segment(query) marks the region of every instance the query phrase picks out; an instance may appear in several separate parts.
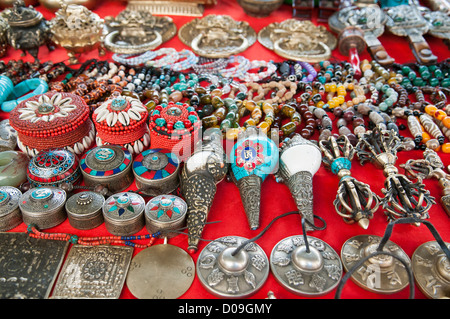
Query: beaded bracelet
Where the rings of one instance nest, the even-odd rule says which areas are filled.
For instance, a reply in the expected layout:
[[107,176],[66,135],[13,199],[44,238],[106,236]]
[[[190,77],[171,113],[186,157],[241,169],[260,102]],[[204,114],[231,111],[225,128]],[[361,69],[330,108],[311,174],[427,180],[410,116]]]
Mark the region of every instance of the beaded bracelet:
[[229,68],[225,68],[219,71],[218,73],[224,77],[228,78],[232,78],[236,77],[240,78],[244,76],[246,72],[250,69],[251,65],[250,61],[246,58],[242,56],[231,56],[228,60],[228,64],[238,63],[238,65],[234,67]]
[[[179,55],[177,51],[173,48],[162,48],[153,52],[156,54],[155,58],[146,60],[144,64],[144,65],[148,67],[153,67],[158,68],[169,67],[173,64],[179,59]],[[163,56],[163,57],[157,60],[153,60],[157,57],[161,57],[159,56]]]
[[276,65],[274,63],[270,62],[263,61],[257,60],[253,60],[248,70],[252,69],[261,68],[265,67],[267,70],[262,72],[256,73],[250,73],[248,72],[239,77],[242,80],[246,82],[257,82],[262,80],[274,74],[277,69]]
[[221,69],[225,68],[228,64],[228,59],[224,58],[215,59],[211,59],[202,57],[200,57],[198,63],[192,66],[192,67],[197,74],[206,73],[218,74]]
[[192,51],[185,49],[178,53],[179,57],[179,62],[176,63],[171,66],[171,69],[175,71],[181,71],[190,69],[193,65],[197,64],[199,59]]
[[118,54],[116,53],[112,55],[112,59],[117,62],[124,65],[132,66],[136,66],[143,65],[146,61],[151,60],[152,60],[158,55],[153,51],[147,51],[142,54],[138,55],[132,54]]

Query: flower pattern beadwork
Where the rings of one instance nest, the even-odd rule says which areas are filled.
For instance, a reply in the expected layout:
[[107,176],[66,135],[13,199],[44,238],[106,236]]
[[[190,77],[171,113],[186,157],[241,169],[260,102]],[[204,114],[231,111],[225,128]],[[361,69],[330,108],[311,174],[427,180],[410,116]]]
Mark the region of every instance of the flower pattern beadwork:
[[41,95],[37,101],[33,100],[28,101],[25,103],[25,107],[17,111],[22,114],[18,117],[23,120],[28,120],[34,123],[41,121],[46,122],[50,122],[57,118],[67,117],[70,113],[78,107],[74,104],[72,104],[72,99],[68,97],[63,98],[60,93],[56,93],[50,97],[45,94]]
[[248,140],[244,144],[237,147],[235,152],[236,160],[236,165],[240,167],[244,167],[248,171],[255,170],[256,166],[260,165],[264,163],[264,148],[262,144]]

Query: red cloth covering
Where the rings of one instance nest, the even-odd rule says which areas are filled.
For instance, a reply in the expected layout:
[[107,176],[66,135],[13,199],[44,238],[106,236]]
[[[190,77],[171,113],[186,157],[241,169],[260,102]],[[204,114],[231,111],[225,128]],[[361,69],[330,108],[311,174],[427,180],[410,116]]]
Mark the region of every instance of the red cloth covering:
[[[218,184],[217,191],[209,216],[209,221],[221,221],[204,227],[203,239],[213,240],[225,236],[233,235],[248,238],[253,238],[278,215],[295,210],[296,206],[286,185],[278,184],[272,176],[263,183],[261,207],[261,228],[253,231],[249,230],[238,189],[233,183],[225,181]],[[364,234],[383,236],[387,224],[385,216],[381,207],[375,214],[368,229],[364,230],[358,226],[345,224],[335,211],[333,205],[338,185],[339,178],[322,166],[313,178],[314,200],[314,212],[328,223],[326,229],[307,233],[326,242],[339,254],[345,241],[354,236]],[[279,22],[292,17],[292,7],[286,4],[266,18],[253,18],[245,14],[242,8],[233,0],[218,0],[217,5],[207,8],[203,14],[220,14],[229,15],[238,21],[243,20],[248,21],[251,27],[257,32],[270,23]],[[302,234],[300,216],[290,215],[277,221],[257,242],[269,257],[273,248],[279,241],[289,236]],[[435,239],[425,226],[399,225],[395,227],[390,240],[398,244],[410,258],[417,247],[426,242]],[[430,209],[430,221],[437,229],[444,241],[450,242],[450,226],[449,217],[439,203],[441,190],[436,180],[424,180],[426,187],[436,199],[437,204]],[[414,62],[414,56],[409,48],[407,39],[395,36],[386,32],[379,39],[391,57],[399,63]],[[362,167],[355,157],[352,168],[352,176],[369,184],[374,192],[381,196],[384,180],[383,172],[370,163]],[[370,293],[348,280],[340,298],[347,299],[406,299],[409,295],[408,288],[391,295],[385,295]],[[270,290],[278,299],[305,298],[291,293],[277,283],[273,275],[269,274],[267,281],[258,292],[250,298],[265,299]],[[249,59],[283,61],[283,59],[264,47],[260,43],[256,43],[241,54]],[[67,232],[82,236],[109,235],[106,230],[104,224],[93,230],[83,231],[73,229],[67,220],[60,225],[45,232]],[[116,15],[125,8],[125,3],[114,1],[100,1],[94,11],[103,18],[109,15]],[[181,298],[186,299],[215,299],[216,297],[207,292],[196,277],[191,287]],[[449,58],[449,51],[440,38],[424,35],[439,62]],[[49,53],[46,47],[41,47],[39,57],[42,61],[49,60],[56,62],[68,59],[65,51],[59,48]],[[416,159],[422,158],[422,151],[411,151],[398,153],[397,167],[411,158]],[[187,249],[187,236],[179,235],[169,240],[169,244],[175,245]],[[172,47],[180,50],[186,47],[176,36],[161,47]],[[171,16],[178,29],[194,17]],[[20,59],[20,52],[9,48],[5,59]],[[47,19],[51,19],[55,14],[41,6],[35,6]],[[97,50],[81,55],[80,61],[98,57]],[[125,299],[135,298],[125,285],[120,298]],[[191,256],[196,263],[200,251],[209,243],[205,241],[200,242],[199,251]],[[336,48],[333,52],[333,57],[338,60],[348,60],[348,57],[342,56]],[[415,298],[423,299],[427,298],[415,284]],[[450,155],[439,152],[446,167],[450,162]],[[331,299],[335,297],[335,290],[328,294],[314,299]],[[19,232],[27,231],[24,223],[10,231]],[[360,59],[372,60],[367,51],[360,53]],[[110,51],[101,59],[108,59],[113,55]],[[147,233],[144,227],[137,235]],[[163,240],[159,239],[154,244],[162,244]],[[135,249],[134,254],[140,253],[141,249]],[[29,55],[24,60],[32,60]],[[314,16],[313,22],[319,24]],[[5,119],[8,114],[1,114]],[[135,189],[134,183],[130,188]],[[317,138],[317,134],[312,137]]]

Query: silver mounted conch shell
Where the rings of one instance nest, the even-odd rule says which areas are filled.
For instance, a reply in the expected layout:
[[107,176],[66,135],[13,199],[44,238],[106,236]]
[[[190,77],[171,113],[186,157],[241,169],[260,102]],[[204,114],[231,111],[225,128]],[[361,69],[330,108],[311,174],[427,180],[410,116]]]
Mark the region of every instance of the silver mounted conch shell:
[[427,219],[429,210],[435,202],[433,198],[422,182],[422,178],[418,177],[417,181],[414,184],[407,176],[398,173],[398,169],[395,165],[397,158],[397,149],[402,145],[401,141],[397,135],[393,130],[381,130],[378,126],[373,129],[361,135],[358,143],[355,148],[361,164],[363,164],[367,161],[371,161],[376,165],[383,168],[384,174],[386,178],[382,192],[385,196],[381,201],[381,205],[384,209],[389,221],[399,218],[408,217],[412,217],[420,219]]
[[341,136],[337,139],[331,135],[327,140],[323,140],[318,143],[323,153],[323,160],[324,165],[340,178],[336,199],[333,203],[338,214],[343,218],[345,222],[351,224],[357,222],[363,229],[367,229],[369,225],[369,220],[373,218],[374,212],[379,208],[380,202],[378,196],[371,190],[369,185],[357,180],[351,176],[350,167],[351,169],[351,163],[356,151],[346,136]]

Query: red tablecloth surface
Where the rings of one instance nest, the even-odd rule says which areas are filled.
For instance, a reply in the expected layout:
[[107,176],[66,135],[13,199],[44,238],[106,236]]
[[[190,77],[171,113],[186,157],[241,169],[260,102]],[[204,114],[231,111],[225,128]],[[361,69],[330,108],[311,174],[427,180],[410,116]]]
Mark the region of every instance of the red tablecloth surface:
[[[286,185],[277,183],[270,175],[263,184],[261,207],[261,227],[257,230],[249,230],[237,187],[231,182],[223,181],[217,185],[217,192],[209,216],[209,221],[221,221],[205,227],[203,238],[210,240],[232,235],[248,238],[253,238],[278,215],[297,209]],[[313,178],[314,198],[314,212],[328,223],[326,229],[307,233],[311,236],[322,239],[340,254],[341,248],[345,241],[354,236],[364,234],[383,236],[387,225],[386,218],[381,207],[375,214],[368,229],[364,230],[356,225],[347,225],[336,213],[333,205],[338,185],[338,177],[333,174],[322,166]],[[205,9],[204,15],[213,14],[222,14],[229,15],[235,19],[248,21],[251,27],[257,32],[272,22],[279,22],[292,17],[292,7],[286,4],[266,18],[254,18],[247,15],[235,0],[218,0],[217,5]],[[274,246],[284,238],[302,233],[300,217],[296,215],[290,215],[279,220],[256,242],[269,257]],[[410,258],[419,245],[435,239],[425,226],[397,225],[390,239],[401,247]],[[430,220],[446,242],[450,242],[450,226],[449,217],[439,203],[441,190],[436,180],[424,180],[426,187],[436,199],[437,204],[430,209]],[[414,57],[406,39],[385,32],[379,39],[389,54],[399,63],[414,62]],[[352,176],[369,184],[374,192],[381,196],[384,180],[383,172],[370,163],[361,166],[355,157],[352,168]],[[362,289],[349,280],[346,284],[341,297],[345,299],[408,299],[409,293],[407,288],[398,293],[390,295],[375,294]],[[308,298],[290,293],[277,282],[271,273],[261,289],[249,298],[256,299],[265,299],[269,291],[273,292],[276,298],[281,299]],[[281,61],[284,60],[257,42],[241,54],[250,59]],[[58,226],[45,232],[65,232],[83,236],[109,235],[104,224],[92,230],[84,231],[73,229],[67,220]],[[94,11],[102,17],[116,15],[125,8],[126,3],[117,1],[99,1]],[[207,292],[196,277],[190,289],[180,299],[217,299]],[[440,39],[424,35],[439,62],[449,58],[449,50]],[[39,55],[41,61],[51,60],[57,62],[68,59],[66,52],[60,47],[50,53],[46,47],[41,47]],[[397,166],[412,158],[422,158],[422,151],[411,151],[398,153]],[[169,240],[169,243],[187,250],[187,236],[179,235]],[[172,47],[180,50],[187,47],[176,36],[161,47]],[[178,29],[195,17],[171,16]],[[4,60],[21,58],[19,52],[10,47]],[[54,13],[37,4],[36,8],[43,13],[46,19],[54,18]],[[125,284],[120,299],[135,299]],[[98,57],[98,53],[94,51],[80,55],[80,61]],[[196,263],[200,251],[209,243],[205,241],[200,243],[198,252],[191,256]],[[349,60],[336,49],[332,52],[334,58],[340,60]],[[22,223],[10,232],[26,232],[26,225]],[[446,167],[450,162],[450,155],[439,153]],[[416,285],[415,290],[415,297],[421,300],[426,298]],[[314,299],[331,299],[335,297],[335,290],[325,295]],[[361,59],[372,59],[366,51],[360,54]],[[111,59],[112,53],[108,52],[102,59]],[[147,234],[145,227],[138,234]],[[22,58],[27,61],[32,59],[29,55]],[[8,114],[2,113],[0,118],[7,118]],[[158,239],[155,244],[163,244],[162,240]],[[140,253],[141,249],[135,249],[134,254]],[[314,16],[313,21],[317,24],[327,24],[317,23]],[[134,183],[130,189],[136,189]]]

